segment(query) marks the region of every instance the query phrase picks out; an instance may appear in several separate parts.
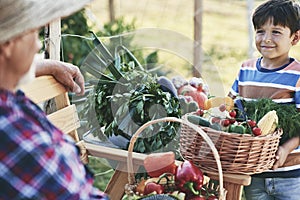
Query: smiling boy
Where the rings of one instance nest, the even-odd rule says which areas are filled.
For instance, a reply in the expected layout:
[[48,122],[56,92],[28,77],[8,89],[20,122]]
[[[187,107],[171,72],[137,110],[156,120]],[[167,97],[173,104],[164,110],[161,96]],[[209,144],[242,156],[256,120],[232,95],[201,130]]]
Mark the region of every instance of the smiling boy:
[[[300,36],[300,9],[299,4],[292,0],[270,0],[258,6],[253,15],[252,20],[255,31],[255,41],[257,50],[261,53],[261,57],[245,61],[242,65],[237,78],[234,82],[231,90],[229,94],[232,98],[237,98],[241,97],[245,100],[254,100],[262,98],[270,98],[275,102],[281,104],[295,104],[296,109],[300,110],[300,63],[295,59],[289,56],[290,49],[299,42]],[[267,200],[271,199],[282,200],[298,200],[300,195],[300,166],[296,166],[281,168],[285,161],[289,153],[299,146],[299,136],[288,138],[288,133],[284,133],[283,138],[277,152],[277,160],[273,167],[273,171],[257,174],[252,176],[252,181],[250,186],[245,187],[245,192],[247,200]]]

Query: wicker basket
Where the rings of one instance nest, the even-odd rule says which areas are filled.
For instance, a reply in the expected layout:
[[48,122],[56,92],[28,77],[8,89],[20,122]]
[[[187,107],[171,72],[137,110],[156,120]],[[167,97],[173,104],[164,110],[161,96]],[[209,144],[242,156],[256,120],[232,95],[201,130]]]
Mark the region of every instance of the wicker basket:
[[[275,161],[275,155],[279,144],[279,140],[282,134],[282,130],[280,129],[273,133],[265,136],[256,136],[256,137],[246,134],[229,133],[227,132],[219,131],[206,127],[198,126],[210,137],[218,151],[223,171],[228,173],[243,174],[247,174],[249,175],[262,172],[271,169]],[[217,171],[217,165],[212,152],[201,136],[187,125],[183,124],[181,128],[180,149],[182,156],[186,159],[191,160],[199,167],[204,170],[213,171]],[[182,118],[186,120],[187,114]]]
[[128,168],[128,184],[126,184],[125,189],[126,194],[130,196],[134,191],[134,190],[136,183],[133,167],[132,156],[134,145],[139,135],[144,129],[153,124],[161,122],[176,122],[180,123],[185,126],[190,128],[190,130],[192,130],[201,138],[206,142],[212,153],[212,156],[215,160],[216,167],[219,177],[219,188],[218,186],[219,194],[219,200],[225,200],[227,191],[224,189],[223,184],[223,174],[220,159],[217,150],[214,145],[213,143],[207,135],[202,129],[186,120],[184,120],[172,117],[166,117],[164,118],[158,119],[150,121],[146,123],[138,129],[132,137],[128,148],[127,166]]

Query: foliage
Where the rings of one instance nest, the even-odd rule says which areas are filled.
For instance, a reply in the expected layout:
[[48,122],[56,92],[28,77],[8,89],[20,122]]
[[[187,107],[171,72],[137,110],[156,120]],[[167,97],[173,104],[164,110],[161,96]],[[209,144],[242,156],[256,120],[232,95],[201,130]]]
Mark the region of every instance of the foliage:
[[[101,54],[98,56],[105,60],[108,65],[109,73],[103,74],[100,78],[94,94],[96,115],[100,125],[104,127],[104,133],[109,137],[113,135],[121,135],[129,140],[139,127],[150,120],[169,116],[180,117],[181,113],[178,99],[173,96],[168,92],[163,91],[157,82],[157,78],[144,69],[140,63],[128,49],[123,46],[116,47],[115,53],[118,52],[115,58],[112,57],[100,41],[96,41],[98,50]],[[151,126],[144,130],[143,135],[137,141],[135,145],[135,151],[140,152],[151,152],[159,150],[170,143],[174,139],[177,134],[179,124],[172,122],[167,122],[160,124]],[[114,60],[114,63],[109,63],[110,60]]]
[[80,38],[78,37],[67,36],[70,34],[71,35],[87,36],[89,35],[89,31],[92,27],[88,25],[87,19],[84,10],[82,10],[66,18],[62,19],[61,24],[61,31],[62,35],[61,48],[62,46],[61,55],[61,60],[72,63],[78,66],[79,66],[82,61],[90,50],[89,46]]
[[284,133],[283,134],[280,143],[284,143],[287,139],[295,136],[299,136],[300,124],[300,114],[297,110],[295,106],[295,104],[282,104],[276,103],[270,99],[266,99],[262,98],[264,99],[259,99],[255,101],[243,101],[244,108],[247,115],[250,119],[253,119],[257,121],[263,117],[268,111],[274,110],[277,112],[278,118],[278,124],[279,128],[282,128]]

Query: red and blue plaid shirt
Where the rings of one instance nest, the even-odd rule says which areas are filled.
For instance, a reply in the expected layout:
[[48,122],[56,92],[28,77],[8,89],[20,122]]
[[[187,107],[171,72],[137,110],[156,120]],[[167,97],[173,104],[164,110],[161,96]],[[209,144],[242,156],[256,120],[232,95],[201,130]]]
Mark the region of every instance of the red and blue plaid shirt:
[[78,199],[108,199],[108,197],[100,191],[92,186],[93,182],[93,178],[91,172],[81,163],[78,150],[70,136],[64,134],[48,121],[43,111],[20,91],[13,93],[4,90],[0,90],[0,199],[36,199],[40,200],[45,199],[61,199],[65,200]]

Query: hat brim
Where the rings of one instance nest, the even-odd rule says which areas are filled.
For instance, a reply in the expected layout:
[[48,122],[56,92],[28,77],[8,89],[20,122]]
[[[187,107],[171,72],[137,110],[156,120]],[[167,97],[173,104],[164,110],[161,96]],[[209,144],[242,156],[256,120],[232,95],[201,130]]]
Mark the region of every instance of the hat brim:
[[3,14],[0,14],[0,44],[27,31],[35,29],[43,26],[47,24],[56,19],[68,16],[81,9],[88,3],[92,0],[60,0],[56,1],[42,0],[19,0],[15,1],[7,0],[2,0],[5,2],[0,3],[0,12]]

